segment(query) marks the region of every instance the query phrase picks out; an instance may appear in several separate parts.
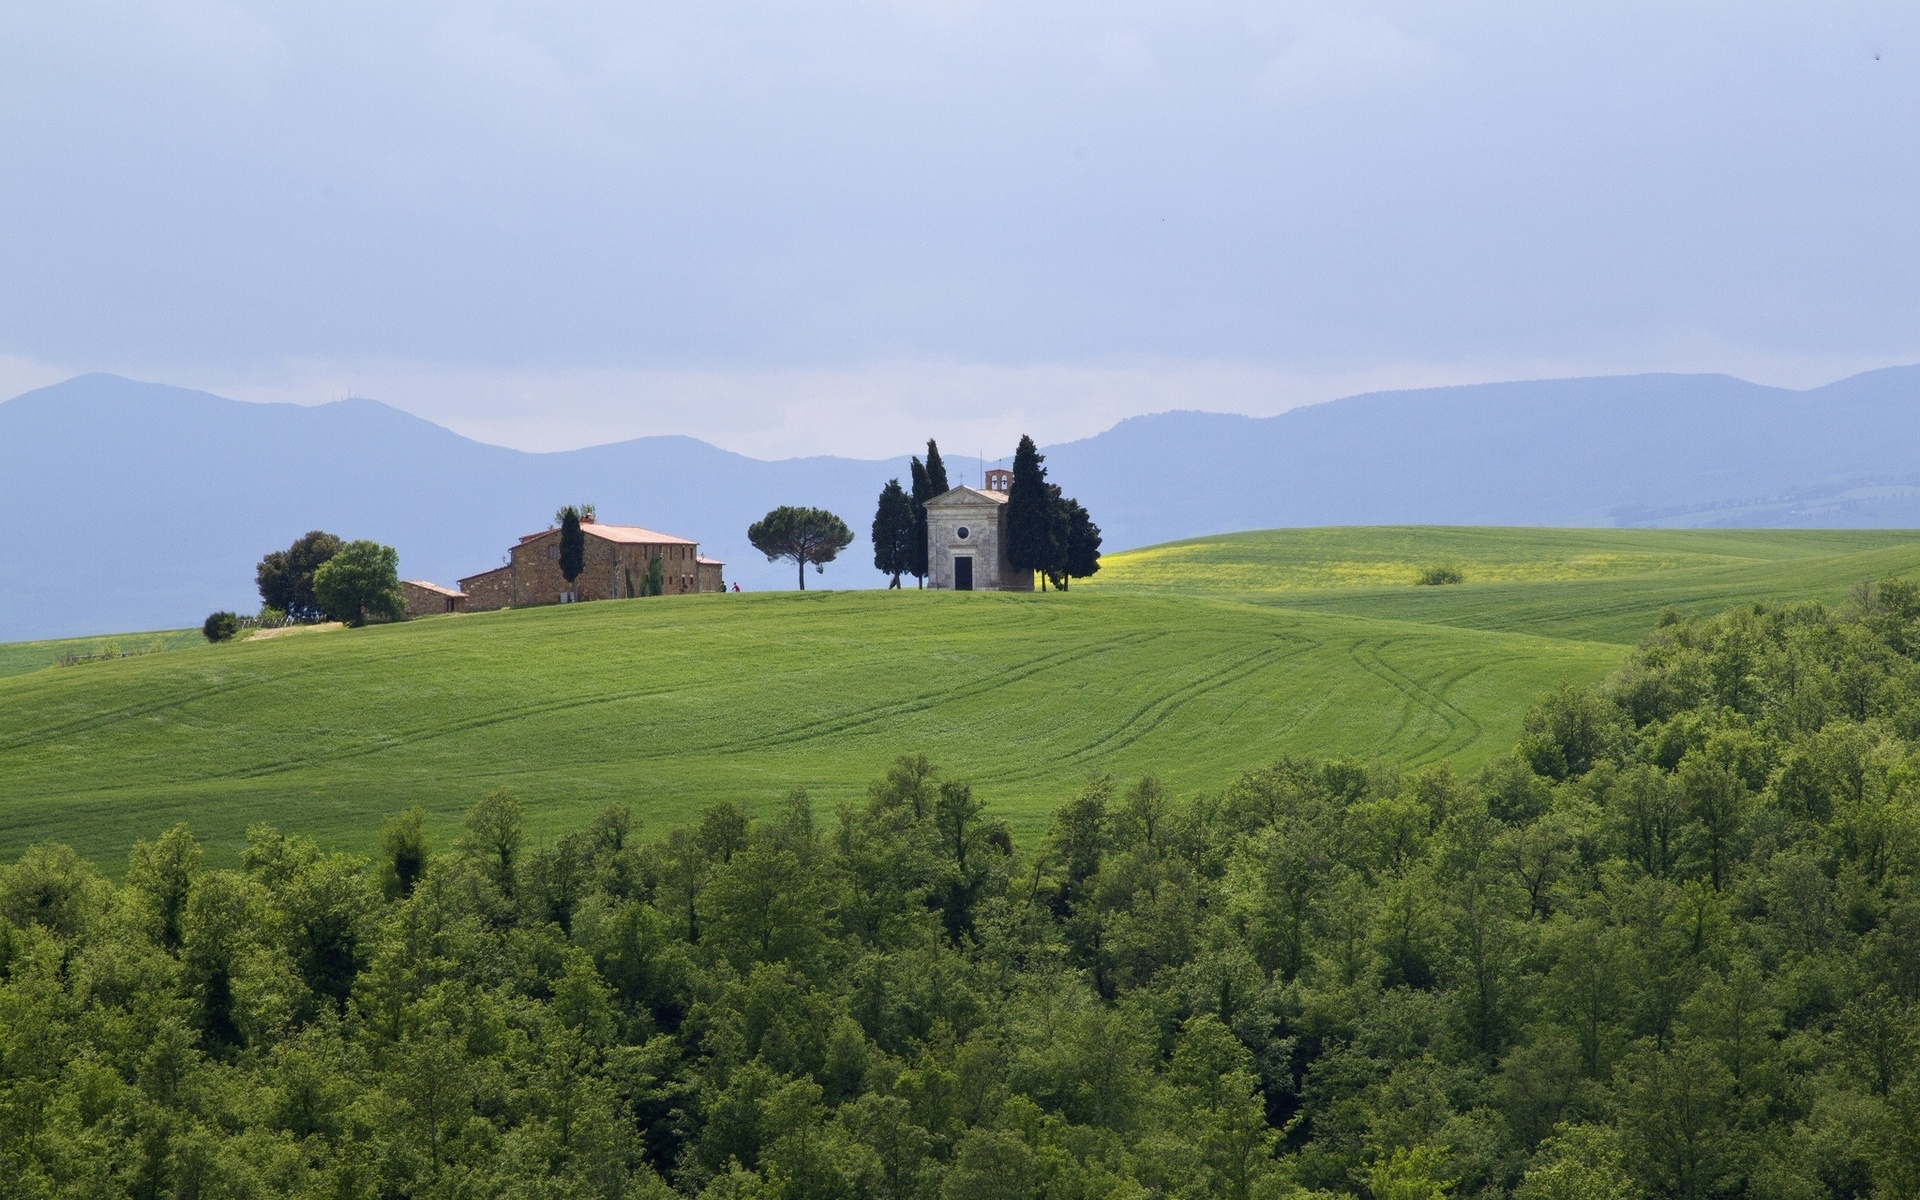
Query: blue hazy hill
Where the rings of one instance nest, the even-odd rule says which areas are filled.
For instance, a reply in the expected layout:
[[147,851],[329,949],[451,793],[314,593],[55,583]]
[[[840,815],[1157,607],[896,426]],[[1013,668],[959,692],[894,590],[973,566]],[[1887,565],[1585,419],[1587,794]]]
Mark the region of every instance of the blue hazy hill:
[[1254,528],[1347,524],[1654,525],[1792,527],[1920,527],[1920,366],[1876,370],[1807,392],[1767,387],[1720,375],[1654,375],[1478,385],[1361,395],[1261,419],[1206,413],[1174,413],[1129,419],[1094,438],[1051,448],[1048,463],[1103,524],[1131,545]]
[[[789,567],[768,564],[745,543],[746,525],[778,503],[831,507],[862,536],[818,581],[836,587],[880,585],[864,536],[879,488],[907,462],[820,457],[763,462],[684,437],[646,438],[562,453],[532,454],[479,443],[375,401],[359,399],[312,407],[247,403],[162,385],[89,374],[0,403],[0,641],[193,624],[213,608],[256,608],[251,572],[258,557],[314,527],[396,545],[404,576],[448,582],[496,564],[517,535],[541,528],[560,503],[591,499],[608,521],[641,524],[694,538],[750,588],[793,586]],[[1362,395],[1261,419],[1186,411],[1130,419],[1095,437],[1047,448],[1051,476],[1092,511],[1112,550],[1203,534],[1292,525],[1391,523],[1920,527],[1920,367],[1897,367],[1800,392],[1720,376],[1651,375],[1483,385]],[[949,468],[972,479],[971,459],[953,459]]]

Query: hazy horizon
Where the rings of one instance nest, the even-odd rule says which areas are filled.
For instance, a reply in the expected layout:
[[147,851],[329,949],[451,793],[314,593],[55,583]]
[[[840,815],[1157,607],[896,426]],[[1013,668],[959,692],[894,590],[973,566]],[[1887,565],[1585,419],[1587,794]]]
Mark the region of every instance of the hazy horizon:
[[[859,454],[833,448],[786,454],[758,454],[709,438],[673,432],[647,433],[568,445],[526,446],[473,434],[447,422],[374,396],[353,393],[329,399],[306,400],[225,395],[210,388],[192,388],[220,398],[254,404],[290,404],[308,409],[349,400],[370,401],[428,422],[482,445],[536,454],[555,454],[607,446],[653,437],[691,436],[723,451],[770,463],[806,458],[829,457],[878,462],[920,453],[925,440],[918,440],[877,453]],[[1500,380],[1475,380],[1407,388],[1379,388],[1305,401],[1272,413],[1258,414],[1193,406],[1146,409],[1120,416],[1086,433],[1058,439],[1038,439],[1043,449],[1094,439],[1129,420],[1186,413],[1261,418],[1326,404],[1402,392],[1441,392],[1453,388],[1471,388],[1483,385],[1578,382],[1583,380],[1632,379],[1635,375],[1616,374]],[[967,448],[952,442],[941,454],[951,463],[975,464],[981,468],[1010,460],[1011,447],[993,446],[1002,453],[989,453],[987,447]],[[1810,392],[1863,374],[1909,366],[1920,366],[1920,362],[1886,364],[1800,387],[1783,387],[1788,391]],[[1721,372],[1644,372],[1637,375],[1716,375],[1768,387],[1781,387]],[[47,387],[81,378],[72,375],[8,396],[0,396],[1,404]],[[164,379],[131,381],[181,387]],[[96,372],[124,379],[112,372]]]

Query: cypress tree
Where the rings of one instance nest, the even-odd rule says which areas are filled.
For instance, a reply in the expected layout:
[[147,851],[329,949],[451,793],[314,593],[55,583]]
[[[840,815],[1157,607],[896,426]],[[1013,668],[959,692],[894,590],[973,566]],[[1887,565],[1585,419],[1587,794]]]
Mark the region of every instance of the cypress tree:
[[1093,523],[1088,512],[1075,500],[1069,498],[1066,502],[1068,514],[1068,531],[1063,565],[1066,576],[1073,578],[1087,578],[1099,570],[1099,552],[1102,536],[1097,524]]
[[1049,483],[1045,485],[1046,503],[1044,513],[1046,521],[1044,532],[1044,564],[1041,570],[1044,591],[1047,582],[1051,582],[1056,590],[1066,590],[1067,584],[1065,565],[1071,525],[1069,501],[1065,500],[1058,485]]
[[930,492],[928,499],[936,498],[951,489],[946,471],[935,441],[930,438],[927,444],[926,470]]
[[890,588],[900,588],[900,576],[911,571],[915,561],[916,537],[914,502],[901,487],[898,479],[891,479],[880,494],[872,529],[875,568],[891,576]]
[[911,459],[912,540],[910,573],[916,577],[917,586],[922,588],[929,569],[929,551],[925,504],[932,496],[925,467],[917,456]]
[[1014,459],[1012,483],[1007,502],[1008,561],[1015,570],[1046,572],[1053,561],[1052,500],[1041,455],[1031,437],[1022,435]]
[[560,511],[561,525],[558,566],[570,587],[584,568],[584,535],[581,529],[581,510],[571,504]]

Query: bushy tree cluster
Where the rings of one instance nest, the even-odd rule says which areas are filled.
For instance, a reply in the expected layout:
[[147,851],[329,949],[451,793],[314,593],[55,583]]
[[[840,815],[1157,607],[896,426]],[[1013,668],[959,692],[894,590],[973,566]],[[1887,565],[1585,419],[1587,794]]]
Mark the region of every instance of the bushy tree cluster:
[[325,614],[323,606],[313,592],[313,579],[317,570],[341,550],[344,544],[338,536],[315,529],[300,537],[287,550],[270,552],[256,565],[256,585],[266,608],[282,612],[297,620],[320,620]]
[[1030,437],[1023,435],[1017,446],[1007,507],[1008,560],[1015,569],[1039,573],[1043,589],[1050,583],[1059,590],[1067,590],[1071,578],[1086,578],[1099,570],[1101,532],[1079,501],[1063,495],[1059,486],[1048,482],[1043,457]]
[[1558,690],[1531,709],[1517,751],[1474,774],[1295,759],[1247,773],[1221,792],[1176,802],[1154,779],[1094,779],[1056,810],[1047,837],[1023,853],[965,785],[903,757],[860,803],[823,815],[801,793],[762,815],[724,804],[650,842],[617,809],[549,845],[530,840],[510,794],[483,798],[456,846],[430,853],[419,812],[394,820],[373,863],[256,827],[240,870],[210,870],[184,828],[137,847],[118,886],[61,847],[35,847],[0,879],[0,1179],[20,1196],[606,1197],[1358,1197],[1362,1200],[1910,1199],[1920,1181],[1920,589],[1886,585],[1844,617],[1813,605],[1744,608],[1711,620],[1669,619],[1605,688]]

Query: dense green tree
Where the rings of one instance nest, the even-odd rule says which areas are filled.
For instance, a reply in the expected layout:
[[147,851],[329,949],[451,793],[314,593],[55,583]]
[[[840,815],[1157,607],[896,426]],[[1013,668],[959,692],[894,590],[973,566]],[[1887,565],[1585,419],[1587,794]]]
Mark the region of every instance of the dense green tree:
[[399,585],[397,551],[371,541],[359,540],[347,544],[315,572],[313,584],[315,598],[328,615],[358,628],[371,618],[397,620],[404,614],[404,604]]
[[501,788],[487,794],[466,816],[463,850],[479,864],[484,875],[503,896],[511,898],[516,890],[521,847],[524,841],[524,806],[510,789]]
[[889,588],[900,588],[902,575],[912,573],[915,565],[915,502],[901,487],[898,479],[891,479],[880,494],[871,532],[875,567],[890,578]]
[[161,946],[170,952],[178,952],[183,938],[183,922],[188,896],[201,859],[201,851],[184,822],[163,834],[154,842],[136,841],[130,857],[126,880],[128,885],[143,901]]
[[256,568],[256,581],[264,607],[284,612],[295,620],[316,620],[324,615],[324,607],[313,592],[314,573],[343,548],[342,538],[316,529],[300,537],[286,551],[274,551],[264,556]]
[[830,562],[853,540],[853,533],[839,517],[823,509],[785,506],[774,509],[748,529],[749,542],[772,562],[783,558],[796,562],[800,589],[805,591],[805,569],[810,564],[823,573],[825,563]]
[[387,820],[383,827],[382,887],[389,899],[409,897],[428,866],[428,850],[424,831],[425,813],[423,809],[415,807]]

